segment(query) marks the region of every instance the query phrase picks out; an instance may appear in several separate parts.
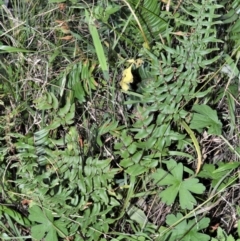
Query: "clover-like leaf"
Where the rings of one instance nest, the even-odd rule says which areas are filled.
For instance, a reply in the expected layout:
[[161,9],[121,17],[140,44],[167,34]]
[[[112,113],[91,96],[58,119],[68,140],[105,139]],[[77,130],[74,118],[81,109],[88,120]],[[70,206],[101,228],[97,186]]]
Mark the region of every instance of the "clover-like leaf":
[[182,163],[177,164],[174,160],[168,162],[167,167],[170,173],[167,172],[161,169],[157,170],[152,176],[156,185],[163,186],[167,185],[166,189],[159,194],[159,196],[162,200],[162,201],[168,205],[174,203],[175,199],[179,195],[180,204],[181,208],[186,209],[192,210],[194,205],[197,203],[192,193],[200,194],[204,192],[205,188],[203,184],[201,184],[197,178],[190,178],[183,181],[183,167]]

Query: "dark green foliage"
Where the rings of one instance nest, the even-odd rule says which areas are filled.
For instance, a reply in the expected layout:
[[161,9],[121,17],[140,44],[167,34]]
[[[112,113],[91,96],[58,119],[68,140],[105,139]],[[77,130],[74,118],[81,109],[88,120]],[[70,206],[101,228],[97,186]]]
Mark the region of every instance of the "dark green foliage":
[[[149,1],[147,0],[130,0],[127,2],[129,2],[135,12],[138,19],[141,25],[143,32],[142,34],[139,28],[139,27],[136,23],[136,18],[135,20],[132,16],[132,27],[129,29],[132,29],[132,36],[135,37],[133,41],[136,43],[141,43],[147,40],[149,43],[153,43],[153,42],[158,40],[159,42],[159,34],[164,34],[168,25],[169,20],[167,16],[167,12],[161,11],[161,5],[160,1],[156,0]],[[145,35],[146,39],[143,38],[143,35]]]

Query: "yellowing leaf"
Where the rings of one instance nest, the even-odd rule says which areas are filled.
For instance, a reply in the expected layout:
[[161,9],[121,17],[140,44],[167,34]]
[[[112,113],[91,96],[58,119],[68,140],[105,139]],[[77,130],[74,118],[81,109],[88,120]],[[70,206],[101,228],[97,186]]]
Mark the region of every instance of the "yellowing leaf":
[[129,88],[129,84],[133,82],[133,76],[131,71],[132,65],[131,63],[130,67],[124,70],[122,76],[122,80],[120,81],[120,85],[124,91],[127,91]]
[[136,58],[135,64],[136,68],[138,68],[142,65],[144,61],[140,58],[138,58],[137,60]]
[[121,81],[120,84],[120,85],[122,89],[122,90],[127,91],[128,91],[129,87],[129,85]]
[[189,36],[190,34],[185,32],[179,31],[177,32],[172,32],[170,33],[178,36]]
[[59,10],[62,11],[66,10],[66,4],[64,3],[59,3],[58,6]]
[[135,63],[135,60],[134,59],[131,59],[127,60],[127,62],[133,64],[131,63]]
[[132,65],[129,65],[131,66],[123,71],[123,77],[121,81],[124,83],[128,84],[133,82],[133,76],[131,70]]
[[143,46],[145,49],[150,50],[150,48],[147,42],[145,42],[144,41]]
[[67,23],[67,22],[60,20],[55,20],[55,22],[59,24],[58,26],[58,30],[59,30],[63,33],[65,34],[69,34],[71,32]]
[[74,37],[71,35],[66,35],[68,36],[60,37],[59,39],[68,41],[72,39]]

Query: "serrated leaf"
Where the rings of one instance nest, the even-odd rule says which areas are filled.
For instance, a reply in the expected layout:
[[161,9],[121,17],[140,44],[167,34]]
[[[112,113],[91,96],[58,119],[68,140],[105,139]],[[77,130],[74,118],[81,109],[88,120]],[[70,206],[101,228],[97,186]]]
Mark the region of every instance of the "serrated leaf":
[[194,204],[196,204],[196,200],[195,199],[191,193],[193,193],[200,194],[204,192],[205,188],[203,184],[199,183],[198,179],[194,178],[183,180],[183,167],[182,163],[176,164],[176,162],[174,161],[170,161],[167,163],[167,167],[171,174],[170,174],[165,171],[161,169],[157,170],[157,172],[151,175],[154,180],[154,183],[159,186],[167,186],[164,191],[160,191],[159,197],[162,198],[162,201],[169,205],[173,203],[178,195],[179,195],[180,203],[181,208],[190,210],[193,209]]
[[44,214],[43,211],[39,206],[35,205],[33,206],[29,209],[29,218],[32,222],[33,221],[40,223],[42,222],[42,223],[46,222],[46,220],[51,222],[53,221],[53,217],[50,211],[46,210]]
[[222,124],[218,118],[217,113],[217,112],[208,106],[206,105],[195,105],[194,104],[193,109],[195,112],[198,112],[193,114],[193,117],[191,121],[190,128],[195,129],[208,128],[209,135],[210,134],[214,134],[219,135],[221,134]]
[[183,215],[179,213],[178,212],[176,216],[172,214],[168,215],[166,219],[166,223],[170,226],[174,226],[174,227],[173,231],[169,237],[168,241],[174,241],[182,239],[182,240],[191,241],[197,241],[201,240],[202,241],[206,241],[210,240],[210,236],[202,233],[200,231],[208,227],[210,222],[210,218],[204,218],[197,222],[196,223],[195,219],[189,220],[188,221],[184,220],[179,223],[179,220],[182,220],[183,216]]
[[178,194],[178,191],[179,185],[173,185],[167,188],[159,194],[159,196],[162,200],[162,201],[168,205],[169,205],[173,204]]
[[31,229],[31,234],[34,239],[39,240],[43,239],[43,237],[45,241],[56,241],[58,240],[56,227],[57,229],[58,227],[58,232],[60,232],[62,237],[63,236],[68,233],[67,232],[67,228],[63,226],[63,222],[59,219],[55,221],[51,211],[50,211],[46,209],[42,210],[39,206],[35,205],[34,205],[29,208],[29,220],[30,220],[37,223],[37,224],[32,226]]

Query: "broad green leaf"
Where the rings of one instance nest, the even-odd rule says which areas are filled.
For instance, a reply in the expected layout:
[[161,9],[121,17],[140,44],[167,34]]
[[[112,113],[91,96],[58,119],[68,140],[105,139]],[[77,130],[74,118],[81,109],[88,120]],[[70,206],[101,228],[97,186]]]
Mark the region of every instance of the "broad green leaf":
[[136,139],[142,139],[147,137],[151,135],[152,132],[155,127],[155,124],[153,124],[145,128],[138,129],[138,132],[135,136]]
[[[240,239],[236,240],[234,239],[232,235],[230,235],[228,236],[226,232],[220,227],[218,227],[217,232],[217,234],[216,241],[237,241]],[[214,239],[211,239],[211,241],[214,241]]]
[[126,168],[133,165],[133,163],[131,159],[129,158],[125,158],[120,161],[120,165],[121,167]]
[[[36,225],[32,225],[31,230],[31,234],[34,239],[39,240],[43,239],[43,237],[45,241],[56,241],[58,240],[57,231],[61,234],[62,237],[64,237],[68,234],[67,232],[66,225],[64,228],[64,222],[59,219],[55,221],[51,211],[50,211],[46,209],[42,210],[39,206],[35,205],[34,205],[29,208],[29,220],[36,222]],[[67,224],[66,222],[65,225]]]
[[97,142],[101,147],[103,144],[101,140],[101,136],[111,131],[113,131],[117,128],[118,124],[118,121],[112,120],[110,119],[106,121],[98,130]]
[[222,124],[220,120],[218,119],[217,112],[206,105],[194,105],[193,107],[193,111],[198,112],[193,114],[193,117],[191,121],[190,127],[191,129],[195,129],[208,128],[208,133],[210,134],[221,135]]
[[159,196],[162,200],[162,201],[168,205],[169,205],[173,204],[178,194],[179,185],[175,184],[176,185],[172,185],[167,188],[163,191],[160,192]]
[[174,184],[175,182],[175,178],[173,178],[173,176],[164,170],[162,169],[158,169],[157,172],[153,173],[152,176],[154,180],[154,182],[158,184],[159,185],[165,185]]
[[137,146],[135,142],[134,142],[128,146],[127,150],[128,150],[130,154],[134,154],[136,152],[137,148]]
[[[225,174],[226,176],[228,172],[230,173],[232,169],[230,165],[227,165],[227,169],[229,166],[229,169],[224,170],[225,168],[226,163],[222,162],[218,162],[218,167],[219,171],[215,172],[215,165],[211,164],[204,164],[202,169],[198,176],[203,178],[207,178],[212,179],[211,186],[212,184],[212,187],[218,186],[218,189],[216,190],[220,190],[226,186],[227,186],[227,183],[233,181],[231,180],[235,178],[233,176],[229,176],[229,178],[225,178],[223,181],[222,178]],[[219,182],[221,182],[220,186],[219,183]],[[235,164],[234,165],[235,167]]]
[[134,154],[131,158],[131,160],[135,163],[139,163],[143,155],[143,151],[138,151],[138,152]]
[[196,178],[191,178],[184,180],[184,182],[182,184],[184,187],[186,189],[192,192],[192,193],[201,194],[205,191],[205,186],[202,184],[198,182],[200,181]]
[[168,173],[162,169],[158,169],[156,173],[152,174],[152,178],[154,179],[154,183],[159,186],[167,186],[164,191],[160,191],[159,197],[162,198],[162,201],[169,205],[173,203],[179,194],[180,204],[181,208],[191,210],[196,203],[194,196],[190,193],[200,194],[204,192],[205,188],[203,184],[199,183],[199,180],[195,178],[183,179],[183,167],[182,163],[176,164],[176,161],[170,161],[167,163],[167,167],[171,174]]
[[42,129],[34,133],[34,144],[37,145],[41,145],[47,141],[48,137],[49,130],[47,128],[43,128],[45,129]]
[[170,226],[171,226],[175,227],[172,229],[172,234],[169,239],[166,240],[171,241],[181,240],[186,241],[206,241],[210,240],[210,236],[202,233],[200,231],[208,227],[210,222],[210,218],[204,218],[197,222],[196,221],[195,219],[189,220],[184,220],[179,223],[179,222],[183,217],[183,215],[179,213],[178,212],[176,216],[172,214],[168,215],[166,219],[166,223]]
[[147,169],[148,171],[148,168],[137,164],[133,165],[127,168],[126,172],[131,176],[136,176],[140,175],[146,171]]

